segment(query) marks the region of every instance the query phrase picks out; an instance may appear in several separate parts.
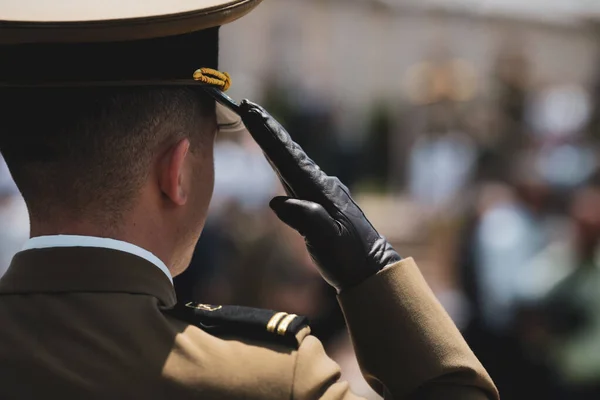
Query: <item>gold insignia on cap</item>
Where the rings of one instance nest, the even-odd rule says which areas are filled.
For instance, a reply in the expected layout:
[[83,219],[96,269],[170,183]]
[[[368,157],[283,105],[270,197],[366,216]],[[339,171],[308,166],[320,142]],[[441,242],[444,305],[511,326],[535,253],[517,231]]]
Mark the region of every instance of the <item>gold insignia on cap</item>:
[[288,314],[284,312],[278,312],[270,319],[267,325],[267,331],[273,333],[279,324],[282,319],[287,316],[288,316]]
[[209,68],[200,68],[193,73],[193,79],[208,85],[216,87],[223,91],[227,91],[231,85],[231,79],[230,75],[226,72],[222,72]]
[[291,315],[288,315],[282,320],[277,329],[277,334],[283,337],[286,333],[290,324],[297,318],[297,315],[293,314],[289,314]]
[[195,302],[191,302],[186,304],[186,307],[190,308],[195,309],[212,312],[222,309],[222,306],[216,306],[203,304],[193,303]]

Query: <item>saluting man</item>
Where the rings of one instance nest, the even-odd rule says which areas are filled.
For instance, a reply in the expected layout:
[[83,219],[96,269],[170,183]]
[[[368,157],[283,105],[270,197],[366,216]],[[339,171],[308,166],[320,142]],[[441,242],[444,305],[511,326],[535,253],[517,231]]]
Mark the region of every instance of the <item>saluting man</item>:
[[213,96],[237,113],[266,155],[290,196],[273,199],[270,205],[282,221],[301,233],[324,278],[337,290],[364,375],[373,388],[389,399],[498,399],[495,386],[421,276],[412,258],[404,259],[377,233],[339,181],[323,173],[264,109],[245,100],[239,107],[220,94],[230,85],[229,76],[218,72],[218,27],[243,16],[259,4],[261,0],[147,0],[143,2],[115,0],[8,0],[0,3],[0,149],[27,204],[31,222],[31,237],[0,282],[0,399],[62,398],[74,399],[354,399],[337,366],[326,354],[303,317],[286,313],[192,303],[177,304],[171,278],[185,271],[203,227],[213,188],[213,142],[219,127],[240,122],[214,101]]

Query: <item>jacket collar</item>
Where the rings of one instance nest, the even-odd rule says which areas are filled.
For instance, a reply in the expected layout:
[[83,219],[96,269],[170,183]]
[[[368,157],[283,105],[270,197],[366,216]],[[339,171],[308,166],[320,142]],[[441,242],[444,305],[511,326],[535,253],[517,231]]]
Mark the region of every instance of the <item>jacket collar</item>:
[[63,247],[84,247],[103,248],[124,251],[145,259],[153,264],[165,274],[172,283],[173,281],[172,276],[165,263],[149,251],[131,243],[110,238],[75,235],[62,235],[54,235],[33,237],[26,242],[22,250]]
[[174,288],[166,275],[148,261],[138,256],[118,250],[102,248],[70,247],[25,250],[15,255],[7,272],[0,280],[0,294],[57,293],[82,292],[109,293],[124,293],[148,295],[156,297],[164,307],[172,307],[177,303]]

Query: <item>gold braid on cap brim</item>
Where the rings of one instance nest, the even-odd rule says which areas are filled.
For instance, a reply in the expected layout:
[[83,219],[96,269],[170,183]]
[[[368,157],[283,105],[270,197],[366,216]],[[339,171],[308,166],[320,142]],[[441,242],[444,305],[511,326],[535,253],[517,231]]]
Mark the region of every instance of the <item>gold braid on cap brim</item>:
[[227,91],[231,85],[231,78],[228,73],[209,68],[200,68],[194,72],[193,79],[198,82],[204,84],[203,89],[218,102],[233,111],[239,115],[239,105],[232,99],[223,92]]
[[193,73],[193,79],[200,82],[210,86],[218,88],[223,91],[227,91],[231,85],[231,79],[230,75],[226,72],[221,72],[217,70],[209,68],[200,68]]

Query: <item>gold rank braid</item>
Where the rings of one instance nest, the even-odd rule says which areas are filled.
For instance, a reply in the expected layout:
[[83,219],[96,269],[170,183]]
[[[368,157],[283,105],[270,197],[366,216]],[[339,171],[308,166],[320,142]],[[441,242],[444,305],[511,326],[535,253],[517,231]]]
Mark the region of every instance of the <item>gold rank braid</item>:
[[217,87],[223,91],[227,91],[231,85],[231,79],[230,75],[226,72],[222,72],[214,69],[208,68],[200,68],[194,72],[193,77],[194,80],[198,81],[211,86]]

